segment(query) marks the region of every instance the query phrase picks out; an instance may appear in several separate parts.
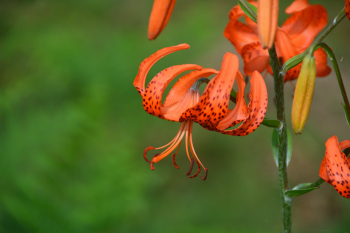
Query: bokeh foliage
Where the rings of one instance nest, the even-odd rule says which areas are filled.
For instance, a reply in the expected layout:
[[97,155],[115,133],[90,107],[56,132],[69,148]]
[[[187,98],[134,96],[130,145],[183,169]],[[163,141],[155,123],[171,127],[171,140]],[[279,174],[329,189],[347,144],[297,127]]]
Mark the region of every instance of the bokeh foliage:
[[[186,63],[194,63],[219,69],[223,54],[227,51],[234,52],[234,48],[222,35],[227,19],[227,13],[236,1],[178,1],[168,26],[156,41],[147,41],[147,22],[153,1],[102,0],[73,1],[63,0],[5,0],[0,2],[0,172],[0,232],[75,232],[240,232],[278,232],[280,228],[280,203],[276,168],[271,154],[270,141],[271,129],[262,128],[247,137],[230,137],[207,131],[195,125],[194,142],[197,153],[210,171],[206,182],[196,179],[190,180],[184,175],[189,167],[183,147],[178,157],[179,171],[172,166],[170,158],[156,165],[156,171],[152,171],[142,157],[143,149],[148,146],[159,146],[168,142],[177,131],[180,124],[164,121],[143,112],[140,97],[132,85],[139,63],[145,58],[160,48],[186,42],[191,45],[191,50],[179,52],[163,59],[151,69],[150,76],[171,65]],[[290,165],[291,183],[312,182],[318,178],[317,172],[324,152],[324,141],[335,133],[341,140],[350,139],[339,103],[341,99],[333,76],[317,81],[315,97],[308,124],[302,136],[294,137],[294,154]],[[349,202],[337,195],[331,187],[323,184],[322,188],[295,200],[293,211],[295,232],[339,232],[349,229],[348,217],[350,213]],[[349,48],[344,29],[350,26],[344,21],[327,41],[344,60],[339,66],[348,74]],[[268,76],[266,80],[270,94],[268,117],[273,117],[272,79]],[[328,3],[330,19],[341,9],[343,2]],[[293,87],[287,84],[287,97],[292,95]],[[287,98],[287,114],[290,114],[291,98]],[[344,75],[345,88],[349,89],[348,76]],[[282,1],[282,9],[289,3]]]

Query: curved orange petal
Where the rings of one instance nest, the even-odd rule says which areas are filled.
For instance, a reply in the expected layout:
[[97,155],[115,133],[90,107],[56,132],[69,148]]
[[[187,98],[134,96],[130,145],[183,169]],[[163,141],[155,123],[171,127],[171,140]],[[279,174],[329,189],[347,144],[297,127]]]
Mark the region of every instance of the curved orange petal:
[[165,99],[163,107],[161,107],[162,114],[165,119],[173,121],[178,121],[182,113],[189,108],[194,106],[197,103],[193,103],[194,95],[198,95],[198,100],[200,95],[199,90],[191,89],[196,81],[201,78],[210,76],[210,75],[219,73],[217,70],[211,69],[201,69],[203,70],[198,70],[190,72],[190,73],[185,75],[178,80],[174,85]]
[[267,50],[262,48],[262,47],[259,41],[255,41],[257,42],[251,43],[243,47],[242,51],[242,55],[244,63],[244,71],[246,75],[252,75],[252,73],[256,70],[259,72],[263,72],[269,65],[268,60],[269,62],[269,55]]
[[350,147],[350,140],[345,140],[339,143],[339,145],[341,150],[343,150]]
[[217,70],[208,68],[203,68],[205,69],[193,71],[181,77],[173,86],[166,98],[164,102],[164,107],[167,107],[175,104],[179,102],[185,94],[193,85],[199,78],[205,77],[205,78],[211,75],[220,73]]
[[170,67],[158,73],[151,81],[148,85],[144,93],[143,98],[143,106],[146,112],[150,114],[158,117],[164,119],[161,108],[162,106],[162,97],[166,87],[176,76],[185,71],[196,69],[201,69],[202,67],[198,65],[190,64],[183,65],[179,65]]
[[[241,51],[244,46],[253,42],[259,41],[259,38],[254,29],[239,21],[237,20],[241,17],[244,16],[244,12],[241,9],[239,5],[238,5],[231,9],[229,16],[230,20],[224,31],[224,36],[231,41],[231,42],[235,47],[238,53],[241,54]],[[256,24],[249,21],[252,25]]]
[[350,20],[350,0],[345,0],[345,12],[349,20]]
[[267,91],[266,85],[263,78],[259,72],[255,71],[253,74],[250,82],[251,82],[250,98],[251,100],[248,107],[249,116],[238,128],[231,130],[218,130],[218,132],[229,135],[240,136],[244,136],[249,134],[255,131],[260,125],[264,119],[267,109],[268,100]]
[[321,47],[314,52],[314,56],[316,61],[316,76],[319,77],[324,77],[329,75],[331,71],[331,69],[327,64],[327,54]]
[[310,4],[309,5],[308,0],[295,0],[291,5],[287,7],[285,11],[287,14],[291,14],[295,12],[301,11],[308,7]]
[[165,27],[169,20],[173,10],[176,0],[154,0],[154,2],[149,22],[148,32],[148,36],[149,40],[152,40],[156,38],[161,32]]
[[279,28],[277,29],[276,38],[276,47],[277,55],[278,57],[282,57],[283,61],[283,63],[290,59],[291,58],[299,54],[297,47],[295,46],[289,36],[283,29]]
[[236,78],[237,79],[238,89],[239,89],[236,96],[236,104],[233,110],[228,110],[228,114],[221,120],[217,126],[217,129],[222,130],[229,128],[239,123],[244,120],[249,116],[248,111],[248,110],[244,97],[244,95],[245,83],[242,75],[238,70]]
[[[335,135],[327,140],[326,144],[325,163],[323,160],[322,162],[319,174],[320,174],[321,178],[333,185],[333,186],[339,194],[346,198],[350,198],[350,165],[345,155],[341,150],[338,139]],[[325,176],[325,171],[324,166],[326,169],[328,176],[329,177]]]
[[304,51],[308,47],[309,47],[316,36],[326,25],[328,20],[327,10],[321,5],[309,5],[309,6],[299,11],[294,11],[292,16],[287,19],[282,26],[282,28],[288,35],[293,43],[298,49],[300,52]]
[[[298,50],[295,46],[291,40],[289,36],[283,29],[279,28],[277,29],[276,38],[276,49],[278,57],[282,59],[282,63],[286,62],[286,61],[295,56],[299,54]],[[287,71],[284,77],[284,82],[293,80],[298,78],[300,72],[301,66],[301,64],[300,64]]]
[[237,19],[245,15],[243,11],[239,5],[234,6],[230,11],[229,14],[229,19],[232,20],[239,20]]
[[162,49],[153,54],[149,57],[143,60],[140,65],[138,73],[134,80],[133,84],[137,90],[140,94],[142,97],[145,90],[145,82],[148,72],[155,62],[156,62],[161,58],[169,54],[179,50],[188,49],[190,46],[187,44],[180,44],[180,45],[168,47]]
[[251,28],[239,21],[235,20],[230,20],[224,31],[224,36],[234,45],[236,49],[239,54],[242,54],[242,50],[245,45],[259,41],[259,39],[257,35]]
[[199,123],[203,127],[212,131],[216,131],[216,127],[219,122],[227,115],[230,96],[230,94],[238,69],[238,57],[231,53],[226,53],[224,56],[221,68],[220,73],[212,79],[206,87],[197,105],[192,108],[188,109],[181,117],[180,121],[189,119]]

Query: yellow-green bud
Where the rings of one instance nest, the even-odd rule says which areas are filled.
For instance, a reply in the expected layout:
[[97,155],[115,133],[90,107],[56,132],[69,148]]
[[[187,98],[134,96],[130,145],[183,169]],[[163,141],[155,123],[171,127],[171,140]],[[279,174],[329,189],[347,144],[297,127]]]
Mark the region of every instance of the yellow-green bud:
[[292,123],[294,130],[295,134],[301,134],[309,114],[310,109],[313,95],[316,76],[316,66],[315,57],[308,55],[306,55],[303,61],[300,73],[297,82],[295,90],[292,111]]

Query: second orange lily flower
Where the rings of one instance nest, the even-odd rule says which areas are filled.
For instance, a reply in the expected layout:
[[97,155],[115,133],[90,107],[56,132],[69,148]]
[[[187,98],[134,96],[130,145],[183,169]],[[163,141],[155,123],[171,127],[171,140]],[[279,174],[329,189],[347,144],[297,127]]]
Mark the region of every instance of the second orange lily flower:
[[[292,14],[284,23],[282,26],[277,28],[275,43],[277,54],[282,63],[295,56],[305,51],[311,44],[316,36],[326,25],[328,18],[326,9],[321,5],[310,5],[307,0],[295,0],[286,10],[286,14]],[[245,64],[244,71],[247,75],[251,75],[254,70],[261,72],[267,69],[272,74],[272,70],[269,64],[269,55],[267,50],[263,48],[260,42],[258,34],[258,25],[248,17],[243,12],[239,5],[231,9],[229,16],[230,21],[226,27],[224,34],[234,45],[238,53],[242,55]],[[321,77],[327,76],[332,71],[327,64],[327,55],[322,49],[318,49],[315,53],[317,71],[316,76]],[[287,72],[284,77],[284,81],[290,81],[297,78],[301,67],[301,63]],[[246,24],[242,23],[238,19],[245,16]],[[250,3],[257,5],[255,1]]]

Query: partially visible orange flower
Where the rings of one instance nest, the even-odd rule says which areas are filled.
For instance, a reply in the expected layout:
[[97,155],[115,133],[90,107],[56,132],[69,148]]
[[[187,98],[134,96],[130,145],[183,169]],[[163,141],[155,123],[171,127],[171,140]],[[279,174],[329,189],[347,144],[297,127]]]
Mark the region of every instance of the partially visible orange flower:
[[149,40],[152,40],[156,38],[161,32],[164,29],[168,22],[172,13],[176,0],[154,0],[154,2],[149,22],[148,32],[148,36]]
[[[307,0],[295,0],[286,10],[286,14],[292,14],[284,23],[281,27],[277,28],[275,44],[278,56],[282,63],[295,56],[303,52],[309,47],[316,36],[326,25],[328,18],[326,10],[322,5],[310,5]],[[245,16],[246,24],[237,20],[241,17],[245,15],[238,4],[231,10],[229,15],[230,21],[225,29],[224,34],[233,44],[238,52],[243,58],[245,64],[244,71],[247,75],[251,75],[255,70],[262,72],[267,69],[272,74],[272,70],[269,64],[269,55],[267,50],[262,48],[258,35],[257,24],[248,17]],[[318,49],[314,54],[316,59],[317,77],[323,77],[328,75],[332,71],[327,64],[327,55],[322,49]],[[284,77],[284,81],[290,81],[297,78],[301,67],[301,63],[287,72]],[[256,5],[256,1],[251,3]]]
[[337,137],[333,136],[327,140],[326,144],[326,149],[325,156],[321,164],[319,174],[321,178],[333,186],[339,194],[346,198],[350,198],[350,158],[347,159],[345,154],[342,151],[342,150],[350,147],[350,140],[346,140],[340,143],[339,142]]
[[350,0],[345,0],[345,12],[349,20],[350,20]]
[[[208,170],[203,165],[199,159],[194,149],[192,139],[192,128],[193,122],[197,122],[202,126],[207,129],[230,135],[244,136],[249,134],[256,130],[262,122],[266,113],[267,107],[267,92],[265,83],[262,77],[258,72],[254,72],[251,81],[250,102],[248,108],[244,99],[244,93],[245,83],[241,74],[238,70],[238,59],[236,55],[229,53],[225,54],[220,72],[213,69],[202,69],[201,66],[188,64],[170,67],[162,71],[151,80],[147,87],[145,87],[145,81],[148,71],[155,62],[166,55],[179,50],[190,48],[186,43],[181,45],[165,48],[160,50],[143,61],[140,66],[138,74],[134,81],[134,85],[143,99],[143,107],[147,112],[160,118],[172,121],[180,121],[181,125],[180,130],[172,141],[166,145],[158,148],[151,147],[145,148],[144,155],[145,160],[151,163],[151,169],[154,169],[154,163],[158,162],[169,155],[177,148],[176,152],[172,156],[174,165],[178,168],[175,162],[175,157],[177,154],[183,138],[185,137],[186,149],[187,155],[191,163],[190,171],[186,174],[191,175],[194,162],[198,165],[197,173],[189,177],[196,177],[200,172],[202,166],[205,171],[205,176],[201,179],[206,179]],[[162,105],[162,97],[165,89],[170,82],[179,74],[190,69],[196,69],[178,80],[170,91]],[[236,97],[236,107],[232,110],[228,109],[232,87],[236,78],[238,83],[239,90]],[[218,74],[209,82],[201,97],[198,87],[204,80],[200,78],[211,76],[213,74]],[[166,148],[163,152],[155,155],[151,161],[147,159],[146,155],[149,150],[163,149]],[[241,122],[244,121],[238,128],[231,130],[227,129]]]

